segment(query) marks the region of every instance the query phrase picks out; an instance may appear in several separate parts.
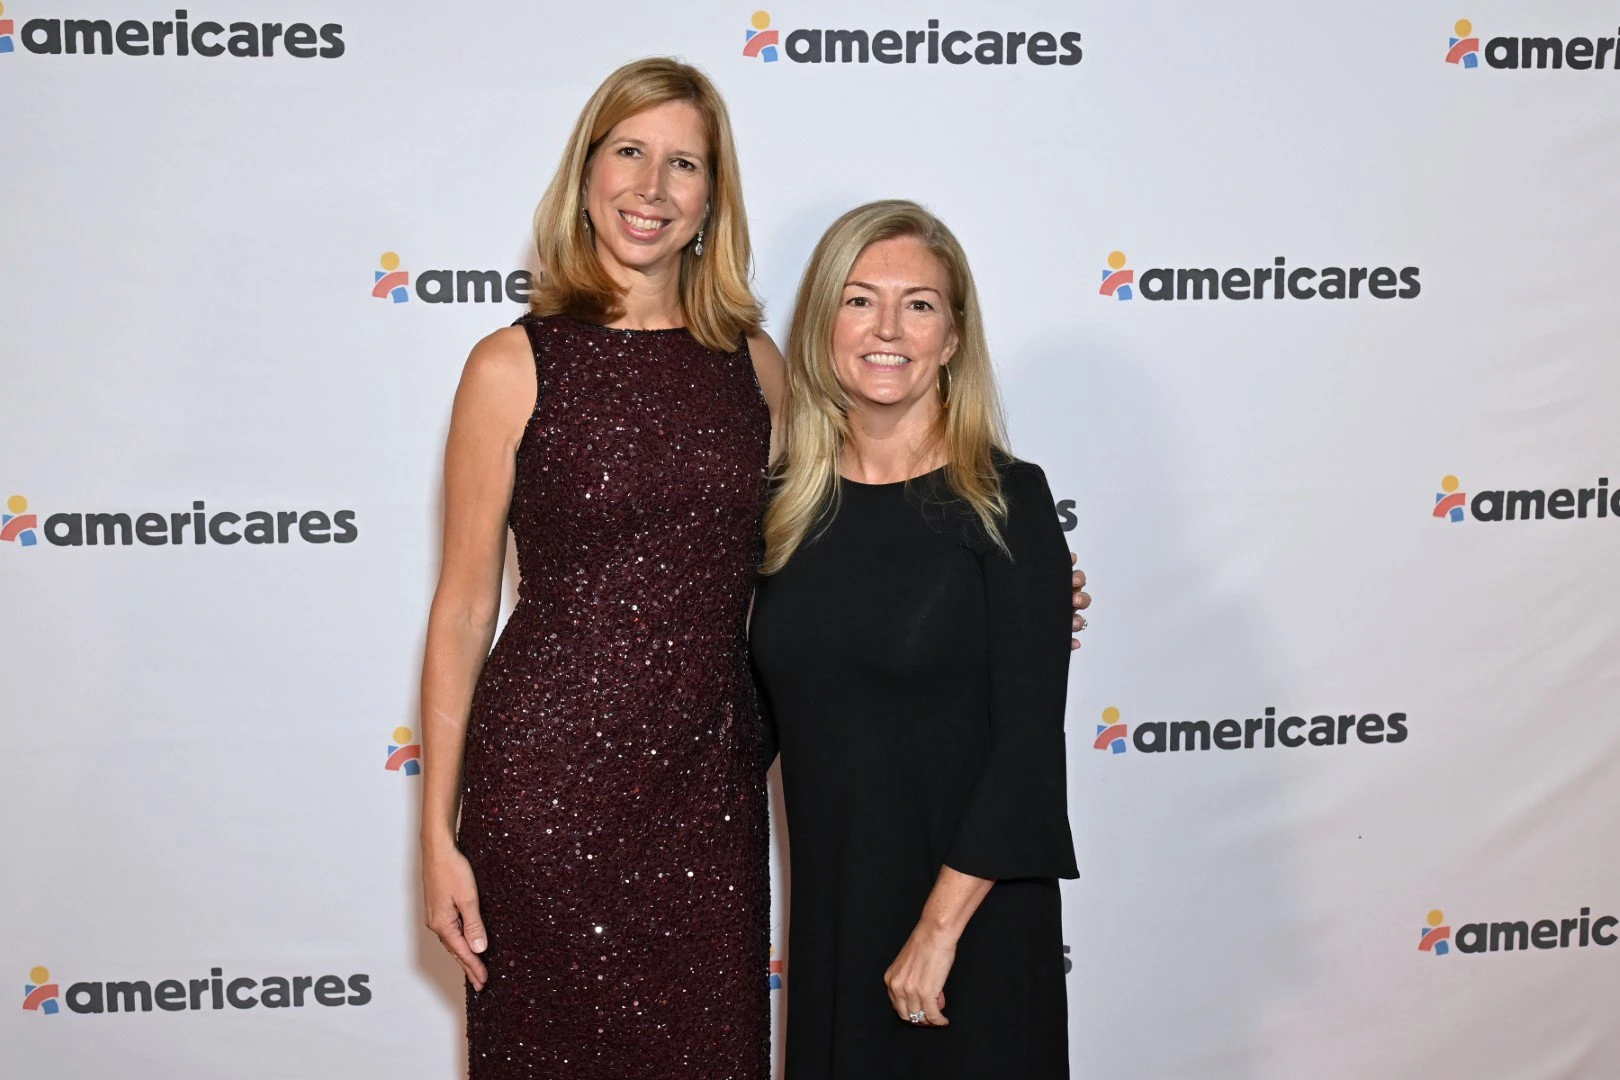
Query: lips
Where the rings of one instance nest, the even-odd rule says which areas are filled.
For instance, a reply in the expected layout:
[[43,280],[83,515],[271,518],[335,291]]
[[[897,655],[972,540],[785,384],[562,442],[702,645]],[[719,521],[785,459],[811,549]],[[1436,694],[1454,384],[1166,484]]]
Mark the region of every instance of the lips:
[[875,366],[887,368],[897,368],[912,362],[909,357],[898,354],[883,352],[864,354],[862,360]]

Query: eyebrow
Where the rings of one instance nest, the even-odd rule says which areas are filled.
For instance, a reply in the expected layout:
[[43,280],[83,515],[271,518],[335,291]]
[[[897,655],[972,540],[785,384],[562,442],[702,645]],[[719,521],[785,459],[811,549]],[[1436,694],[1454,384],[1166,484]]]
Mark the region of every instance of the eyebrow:
[[[901,295],[906,296],[916,293],[925,291],[934,293],[938,296],[944,296],[939,290],[929,286],[913,286],[903,290]],[[845,287],[859,287],[875,292],[881,291],[875,286],[866,282],[854,280],[846,281]]]

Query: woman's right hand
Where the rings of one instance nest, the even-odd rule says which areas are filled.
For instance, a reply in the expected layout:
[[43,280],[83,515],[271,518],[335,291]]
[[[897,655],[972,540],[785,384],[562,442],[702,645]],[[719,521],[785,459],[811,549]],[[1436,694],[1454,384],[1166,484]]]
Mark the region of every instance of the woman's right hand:
[[487,933],[479,913],[477,888],[470,863],[463,854],[452,846],[447,846],[436,853],[424,855],[423,873],[427,925],[461,965],[475,990],[481,990],[487,981],[487,971],[479,956],[487,947]]

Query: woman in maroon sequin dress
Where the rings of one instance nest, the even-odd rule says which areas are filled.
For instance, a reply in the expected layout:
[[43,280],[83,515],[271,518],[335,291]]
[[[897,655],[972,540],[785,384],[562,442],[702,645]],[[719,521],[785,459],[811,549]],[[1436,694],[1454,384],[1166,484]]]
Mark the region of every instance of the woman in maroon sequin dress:
[[[745,622],[758,561],[772,410],[782,358],[759,330],[760,312],[747,284],[749,249],[729,130],[718,94],[701,74],[669,60],[643,60],[614,72],[588,103],[536,222],[546,279],[532,314],[478,344],[461,379],[446,454],[445,556],[430,622],[423,681],[425,752],[422,840],[428,923],[467,971],[470,1078],[761,1080],[768,1075],[768,846],[762,739],[745,646]],[[488,661],[509,524],[518,544],[520,599]]]

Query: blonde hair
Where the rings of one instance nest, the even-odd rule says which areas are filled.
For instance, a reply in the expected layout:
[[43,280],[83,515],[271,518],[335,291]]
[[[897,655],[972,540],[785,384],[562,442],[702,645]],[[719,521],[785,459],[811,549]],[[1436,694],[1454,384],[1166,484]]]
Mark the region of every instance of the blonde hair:
[[560,164],[535,214],[534,233],[542,274],[530,304],[536,315],[566,314],[587,322],[607,323],[623,315],[623,289],[607,274],[595,252],[592,234],[582,214],[585,177],[598,145],[617,124],[643,111],[673,101],[687,101],[701,114],[708,143],[708,167],[711,190],[701,258],[689,245],[681,257],[680,298],[686,323],[693,337],[710,349],[727,352],[737,348],[741,337],[760,328],[763,311],[749,284],[752,256],[731,125],[723,99],[710,80],[698,69],[669,58],[651,57],[626,64],[609,75],[592,95],[576,122]]
[[949,408],[944,410],[938,435],[947,452],[946,479],[951,492],[969,504],[991,541],[1004,548],[999,526],[1007,514],[996,465],[996,455],[1008,456],[1000,407],[977,292],[964,250],[945,224],[918,204],[904,200],[884,200],[863,205],[839,217],[819,240],[801,281],[787,347],[787,383],[783,453],[775,472],[775,491],[763,524],[767,549],[761,571],[769,575],[782,569],[813,529],[836,513],[840,459],[849,430],[850,397],[836,374],[832,350],[833,331],[846,281],[860,255],[873,243],[906,235],[920,241],[942,264],[948,281],[948,306],[959,344],[948,365]]

